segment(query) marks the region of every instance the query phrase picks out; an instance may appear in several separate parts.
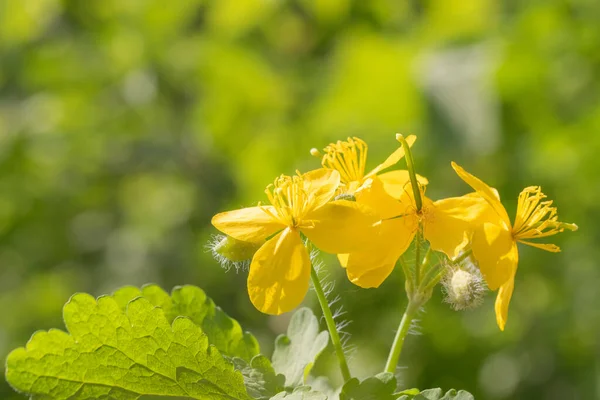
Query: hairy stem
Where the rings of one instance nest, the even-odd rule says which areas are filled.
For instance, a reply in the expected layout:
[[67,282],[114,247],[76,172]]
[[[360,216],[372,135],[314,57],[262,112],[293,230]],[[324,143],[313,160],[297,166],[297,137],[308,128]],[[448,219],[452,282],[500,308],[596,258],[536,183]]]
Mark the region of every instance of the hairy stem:
[[419,287],[420,285],[421,274],[420,247],[420,229],[418,229],[415,236],[415,287]]
[[401,353],[405,339],[408,333],[410,326],[418,311],[419,306],[410,300],[408,304],[399,326],[392,346],[390,350],[385,368],[385,372],[394,373],[396,369]]
[[334,347],[337,356],[344,382],[348,381],[352,378],[350,372],[345,356],[340,339],[331,310],[328,303],[317,273],[311,264],[311,277],[314,288],[326,322],[327,327],[329,331],[332,343]]

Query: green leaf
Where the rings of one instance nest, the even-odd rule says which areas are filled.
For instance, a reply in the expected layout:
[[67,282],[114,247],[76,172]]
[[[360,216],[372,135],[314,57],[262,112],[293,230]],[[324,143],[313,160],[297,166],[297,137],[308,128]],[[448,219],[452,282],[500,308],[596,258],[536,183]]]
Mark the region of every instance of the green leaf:
[[[421,392],[417,394],[413,397],[412,395],[407,395],[399,397],[398,400],[412,399],[413,400],[474,400],[473,395],[463,390],[455,391],[457,390],[452,389],[445,393],[439,388],[433,389],[428,389]],[[397,394],[404,394],[407,392],[405,391]]]
[[446,394],[441,400],[474,400],[474,396],[470,393],[463,390],[459,390],[457,393],[454,389],[449,390]]
[[393,394],[396,391],[397,383],[395,376],[391,373],[382,373],[372,377],[368,378],[361,382],[358,379],[354,378],[347,382],[343,387],[340,396],[340,400],[395,400],[398,396]]
[[423,391],[417,396],[416,396],[419,400],[423,399],[432,400],[438,400],[443,396],[443,392],[441,388],[437,388],[433,389],[428,389]]
[[313,390],[308,386],[300,386],[296,388],[292,393],[282,392],[271,398],[271,400],[277,400],[281,399],[292,400],[327,400],[327,396],[324,394]]
[[106,295],[96,300],[88,294],[75,294],[64,307],[63,316],[68,333],[59,330],[41,331],[34,334],[25,348],[19,348],[10,353],[7,359],[6,379],[17,390],[39,399],[71,400],[101,398],[120,400],[136,399],[142,395],[181,397],[191,399],[248,399],[242,376],[230,363],[226,362],[217,349],[209,344],[208,338],[197,325],[185,317],[175,318],[171,325],[162,310],[143,297],[137,298],[129,302],[124,311],[120,306],[122,292],[115,298]]
[[407,389],[400,391],[402,392],[395,393],[396,396],[403,395],[407,395],[407,399],[410,394],[411,398],[416,395],[420,393],[420,390],[417,388],[410,388],[412,389]]
[[327,346],[329,338],[328,332],[324,331],[319,332],[319,324],[318,320],[310,309],[306,308],[300,308],[292,317],[287,331],[287,335],[280,335],[276,340],[274,353],[272,359],[273,366],[276,372],[285,375],[286,379],[285,384],[288,387],[294,387],[304,383],[316,359]]
[[240,358],[233,358],[234,367],[242,373],[248,394],[253,398],[261,400],[268,399],[284,390],[285,376],[276,374],[269,360],[261,354],[253,358],[250,364]]
[[185,316],[201,327],[203,331],[207,336],[210,344],[214,345],[222,354],[231,357],[238,357],[250,362],[253,357],[259,354],[260,350],[256,338],[251,334],[243,331],[238,322],[227,315],[208,298],[203,290],[195,286],[189,285],[174,288],[170,296],[159,286],[152,284],[145,286],[141,289],[129,286],[124,287],[116,291],[113,296],[119,305],[124,310],[130,300],[140,296],[144,297],[154,305],[162,308],[167,318],[171,323],[177,316]]
[[312,389],[322,393],[326,395],[330,399],[338,399],[342,388],[340,387],[336,389],[332,385],[328,378],[323,376],[319,376],[308,380],[308,384]]

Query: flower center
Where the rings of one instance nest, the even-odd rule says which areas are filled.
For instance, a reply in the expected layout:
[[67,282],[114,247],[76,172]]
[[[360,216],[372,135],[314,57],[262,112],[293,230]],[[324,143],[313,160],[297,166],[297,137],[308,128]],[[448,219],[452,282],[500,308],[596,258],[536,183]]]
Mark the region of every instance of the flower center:
[[311,202],[311,196],[308,195],[304,187],[304,181],[300,175],[290,177],[283,175],[275,179],[274,183],[270,185],[266,188],[265,192],[270,202],[275,208],[277,215],[271,215],[275,218],[280,220],[281,222],[290,227],[298,227],[301,223],[304,216],[308,210]]
[[326,168],[337,170],[340,174],[342,184],[348,185],[352,182],[357,182],[362,183],[365,173],[368,145],[360,139],[356,138],[348,138],[347,141],[340,141],[331,144],[324,148],[324,154],[322,160],[322,166]]
[[517,240],[547,237],[562,232],[565,228],[572,229],[571,224],[559,222],[556,207],[551,206],[553,202],[551,200],[541,201],[547,197],[541,191],[540,186],[531,186],[524,189],[519,196],[516,216],[512,231],[513,237]]

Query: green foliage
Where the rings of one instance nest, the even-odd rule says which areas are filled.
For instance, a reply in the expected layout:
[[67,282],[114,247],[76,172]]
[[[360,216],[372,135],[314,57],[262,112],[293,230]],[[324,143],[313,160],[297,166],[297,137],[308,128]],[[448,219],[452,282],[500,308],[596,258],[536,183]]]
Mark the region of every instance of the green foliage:
[[474,400],[474,397],[469,393],[463,390],[457,391],[452,389],[445,393],[439,388],[420,391],[417,389],[409,389],[398,392],[396,391],[397,383],[396,379],[392,373],[382,373],[366,379],[361,382],[355,378],[347,382],[343,387],[340,396],[340,400]]
[[195,286],[189,285],[174,288],[170,296],[161,288],[156,285],[147,285],[140,289],[129,286],[117,290],[113,296],[123,310],[130,300],[139,296],[143,296],[154,305],[162,308],[168,320],[172,321],[179,316],[185,316],[201,327],[203,331],[209,338],[209,342],[213,345],[224,355],[232,357],[239,357],[245,360],[249,361],[260,352],[258,342],[252,334],[243,331],[238,322],[228,316],[207,297],[203,290]]
[[439,387],[434,389],[428,389],[423,391],[419,393],[405,395],[398,397],[398,400],[464,400],[474,400],[473,395],[463,390],[457,391],[453,389],[450,390],[445,393]]
[[306,379],[316,359],[326,347],[329,340],[329,336],[328,332],[324,331],[319,332],[319,324],[318,320],[310,309],[306,308],[302,308],[295,313],[292,318],[288,327],[287,335],[281,335],[276,339],[275,346],[275,350],[272,358],[273,366],[276,372],[286,376],[285,385],[288,387],[292,387],[302,384]]
[[368,378],[361,382],[358,379],[354,378],[346,383],[343,387],[340,396],[340,400],[395,400],[397,396],[394,395],[397,385],[397,381],[393,374],[389,373],[382,373],[372,377]]
[[271,400],[277,400],[281,399],[292,400],[328,400],[327,396],[320,392],[312,391],[310,387],[306,386],[301,386],[294,389],[293,393],[281,393],[271,398]]
[[328,344],[328,332],[319,332],[318,320],[309,308],[300,309],[292,316],[287,334],[277,338],[272,365],[268,358],[260,354],[256,339],[250,333],[244,333],[239,324],[214,304],[199,287],[191,286],[175,287],[170,296],[157,285],[146,285],[140,289],[132,286],[123,287],[110,296],[101,296],[97,300],[87,294],[75,294],[64,307],[63,316],[68,333],[56,329],[35,333],[25,347],[15,349],[7,358],[6,380],[17,390],[33,397],[71,400],[107,397],[117,400],[137,399],[141,396],[164,396],[194,399],[256,399],[325,400],[328,396],[301,385],[306,379],[315,360]]
[[274,369],[269,360],[261,354],[254,357],[249,365],[244,359],[234,357],[233,361],[235,368],[241,372],[249,395],[255,399],[266,400],[279,393],[284,391],[285,380],[285,376],[280,374],[276,374]]
[[118,400],[136,399],[141,395],[184,396],[194,399],[247,399],[243,378],[221,355],[198,326],[190,318],[178,317],[170,324],[163,310],[141,296],[128,302],[123,311],[123,305],[110,296],[103,296],[96,300],[88,294],[75,294],[64,307],[63,316],[68,333],[58,330],[35,333],[25,348],[16,349],[8,356],[6,375],[8,381],[15,389],[35,397],[72,400],[107,397]]

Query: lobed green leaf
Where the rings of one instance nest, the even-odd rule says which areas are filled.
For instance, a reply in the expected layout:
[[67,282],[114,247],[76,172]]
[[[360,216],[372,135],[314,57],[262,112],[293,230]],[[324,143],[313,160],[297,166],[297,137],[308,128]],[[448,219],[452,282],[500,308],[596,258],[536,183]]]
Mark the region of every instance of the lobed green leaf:
[[414,395],[412,393],[404,395],[398,398],[398,400],[464,400],[474,400],[473,395],[463,390],[456,391],[455,389],[451,389],[444,394],[441,388],[437,388],[433,389],[428,389]]
[[242,373],[248,394],[254,399],[263,400],[267,400],[284,390],[285,380],[285,376],[276,373],[270,361],[262,355],[258,355],[253,358],[250,364],[240,358],[234,358],[233,361],[236,369]]
[[319,324],[318,320],[310,309],[306,308],[300,308],[292,317],[287,331],[287,335],[281,335],[276,339],[274,352],[272,358],[273,367],[276,372],[282,374],[286,377],[285,383],[286,387],[294,387],[305,383],[307,377],[316,359],[327,346],[329,339],[329,335],[327,331],[323,331],[319,332]]
[[361,382],[358,379],[354,378],[350,380],[344,385],[340,394],[340,400],[395,400],[398,396],[393,393],[396,391],[397,383],[395,376],[391,373],[382,373],[372,377],[368,378]]
[[282,392],[271,398],[271,400],[278,400],[282,399],[289,400],[327,400],[327,396],[324,394],[313,390],[308,386],[300,386],[294,389],[293,393]]
[[[173,297],[186,300],[169,302],[156,286],[143,288],[143,297],[134,298],[136,291],[132,288],[126,288],[117,292],[114,297],[106,296],[96,299],[86,294],[75,294],[64,307],[63,314],[68,333],[58,330],[35,333],[25,347],[14,350],[7,358],[6,379],[15,389],[37,399],[75,400],[79,399],[108,398],[118,400],[138,399],[142,395],[177,397],[193,399],[249,399],[241,373],[223,358],[216,346],[209,345],[209,337],[189,318],[172,316],[186,304],[197,304],[191,300],[206,300],[202,291],[180,288]],[[219,314],[210,303],[200,314],[204,314],[203,321]],[[240,348],[237,344],[226,349]]]
[[116,291],[113,296],[123,310],[128,302],[137,297],[144,297],[154,305],[162,308],[167,318],[170,322],[179,316],[185,316],[201,327],[203,331],[207,336],[210,344],[214,345],[222,354],[231,357],[238,357],[250,362],[252,358],[260,353],[258,342],[252,334],[243,331],[238,322],[230,317],[224,312],[207,296],[203,290],[195,286],[189,285],[175,287],[170,295],[157,285],[151,284],[141,288],[126,286]]

